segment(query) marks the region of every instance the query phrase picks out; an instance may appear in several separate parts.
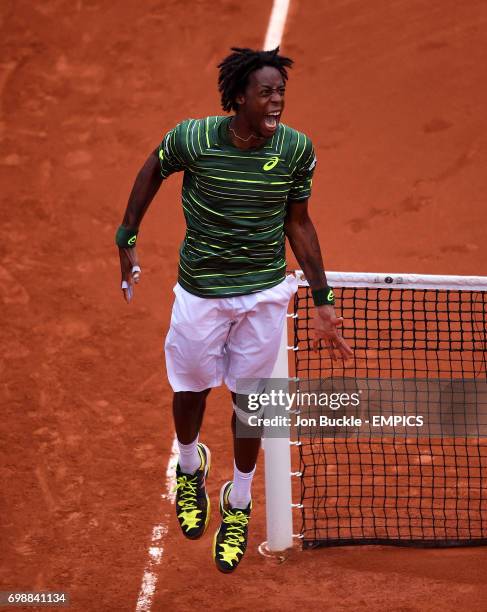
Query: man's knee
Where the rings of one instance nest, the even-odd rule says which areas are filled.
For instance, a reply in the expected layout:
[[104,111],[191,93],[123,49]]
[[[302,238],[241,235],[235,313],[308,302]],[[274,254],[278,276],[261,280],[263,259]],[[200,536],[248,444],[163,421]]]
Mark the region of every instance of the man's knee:
[[253,404],[250,400],[250,396],[241,394],[236,394],[232,392],[233,408],[235,417],[238,421],[241,431],[252,432],[256,431],[258,420],[262,417],[264,410],[262,406]]
[[174,392],[174,398],[173,400],[174,404],[180,407],[184,407],[190,409],[194,407],[199,407],[206,399],[212,388],[209,388],[202,391],[195,392],[191,391],[182,391]]

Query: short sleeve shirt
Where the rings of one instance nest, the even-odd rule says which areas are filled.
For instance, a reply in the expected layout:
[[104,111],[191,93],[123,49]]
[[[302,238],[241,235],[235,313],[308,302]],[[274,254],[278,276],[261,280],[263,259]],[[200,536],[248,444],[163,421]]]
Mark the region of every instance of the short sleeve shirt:
[[288,201],[305,201],[310,197],[312,180],[316,158],[311,140],[304,134],[281,123],[272,138],[260,149],[240,150],[232,144],[228,132],[231,117],[214,116],[201,119],[189,119],[182,122],[166,134],[159,148],[161,175],[164,180],[173,172],[184,171],[182,202],[187,227],[185,237],[180,249],[178,281],[187,291],[202,297],[227,297],[252,293],[277,285],[284,279],[286,269],[284,223]]

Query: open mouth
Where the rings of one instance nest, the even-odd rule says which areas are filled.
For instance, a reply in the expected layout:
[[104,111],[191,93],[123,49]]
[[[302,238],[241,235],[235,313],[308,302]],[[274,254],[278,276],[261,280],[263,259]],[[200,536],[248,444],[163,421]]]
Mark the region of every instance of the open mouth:
[[274,130],[276,129],[279,122],[281,113],[280,111],[276,111],[276,112],[269,113],[265,115],[264,120],[265,126],[270,130]]

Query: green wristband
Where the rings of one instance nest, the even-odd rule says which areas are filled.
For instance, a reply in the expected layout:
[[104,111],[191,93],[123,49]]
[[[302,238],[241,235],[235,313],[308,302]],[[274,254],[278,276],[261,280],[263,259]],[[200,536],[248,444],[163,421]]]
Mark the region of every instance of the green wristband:
[[335,299],[333,289],[327,286],[327,287],[320,289],[312,290],[311,292],[313,300],[315,306],[331,305],[335,305]]
[[115,241],[117,245],[121,248],[131,248],[135,247],[136,242],[138,233],[138,229],[130,229],[120,226],[116,233]]

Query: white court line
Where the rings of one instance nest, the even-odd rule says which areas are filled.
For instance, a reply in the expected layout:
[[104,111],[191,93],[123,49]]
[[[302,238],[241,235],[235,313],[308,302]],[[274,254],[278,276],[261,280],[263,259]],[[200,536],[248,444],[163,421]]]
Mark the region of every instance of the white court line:
[[266,35],[264,46],[264,50],[272,50],[281,44],[283,34],[289,7],[290,0],[274,0],[272,11]]
[[[148,560],[143,575],[135,612],[150,612],[157,584],[158,576],[157,570],[162,558],[164,550],[163,546],[165,537],[169,531],[167,525],[170,514],[166,511],[161,518],[161,522],[153,527],[150,545],[148,551]],[[280,45],[286,21],[290,0],[274,0],[271,14],[265,38],[264,49],[269,50]],[[178,444],[175,436],[166,470],[166,482],[165,493],[161,493],[161,499],[165,502],[169,501],[173,505],[175,500],[175,470],[178,458]]]
[[[148,551],[149,558],[144,571],[136,607],[136,612],[150,612],[158,578],[157,567],[160,563],[164,551],[163,544],[168,531],[167,523],[170,515],[166,512],[162,518],[161,523],[155,525],[152,530],[151,541]],[[175,498],[175,470],[178,459],[178,448],[176,436],[173,441],[166,471],[166,480],[165,493],[161,493],[161,498],[164,502],[168,501],[173,505]]]

